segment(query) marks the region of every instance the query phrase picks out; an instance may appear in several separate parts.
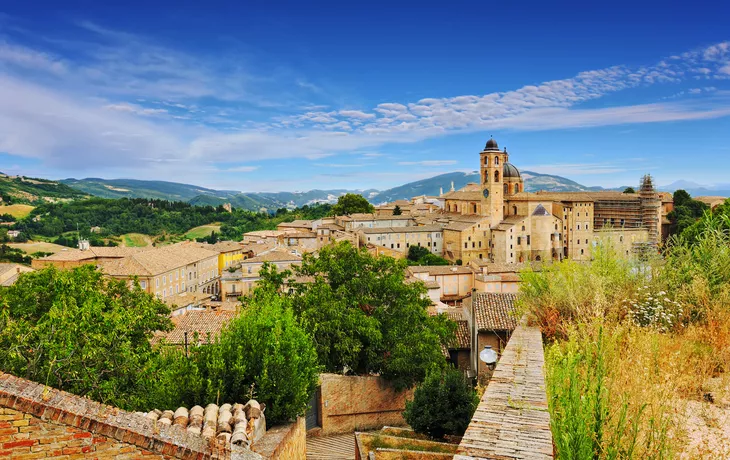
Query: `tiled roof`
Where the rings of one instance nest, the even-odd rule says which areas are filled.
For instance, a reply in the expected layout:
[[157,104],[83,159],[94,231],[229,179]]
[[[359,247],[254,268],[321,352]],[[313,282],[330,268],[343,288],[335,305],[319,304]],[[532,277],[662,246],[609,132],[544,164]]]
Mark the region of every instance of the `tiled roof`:
[[156,336],[155,341],[157,342],[164,339],[167,344],[179,345],[185,343],[185,333],[187,331],[188,343],[192,344],[196,343],[194,338],[196,333],[198,334],[198,339],[197,343],[209,343],[209,336],[212,341],[221,331],[237,314],[235,311],[190,311],[182,315],[172,318],[175,323],[174,329]]
[[453,192],[449,192],[444,194],[442,198],[446,200],[455,200],[476,201],[480,201],[482,198],[482,192],[476,191],[455,191]]
[[57,261],[77,261],[100,258],[120,258],[125,257],[148,250],[150,248],[126,247],[91,247],[87,250],[71,249],[65,249],[46,257],[40,260]]
[[515,301],[516,295],[507,293],[475,293],[472,297],[473,306],[479,331],[488,330],[514,330],[517,325],[517,320],[514,315],[515,313]]
[[432,276],[437,275],[446,275],[469,274],[473,273],[471,269],[467,266],[449,265],[444,265],[442,266],[436,265],[432,266],[411,266],[407,269],[412,273],[427,273]]
[[419,226],[393,227],[371,228],[358,228],[357,231],[367,234],[390,233],[411,233],[434,232],[441,232],[444,228],[440,225],[423,225]]
[[265,243],[256,243],[244,244],[242,247],[244,252],[252,251],[255,257],[256,256],[264,252],[275,248],[276,244],[273,242],[269,242]]
[[170,410],[161,411],[157,409],[141,415],[150,420],[156,425],[162,425],[171,426],[195,435],[199,435],[208,440],[215,439],[222,444],[249,448],[253,442],[263,437],[266,431],[266,425],[264,411],[266,406],[250,399],[246,404],[224,404],[219,407],[215,404],[209,404],[204,408],[200,406],[195,406],[190,409],[181,407],[174,411]]
[[104,273],[110,276],[154,276],[210,258],[217,258],[218,253],[200,247],[193,243],[180,243],[171,245],[154,248],[119,259],[107,261],[99,261]]
[[467,320],[456,320],[457,327],[455,331],[455,335],[456,339],[454,343],[452,343],[450,348],[455,349],[471,349],[470,338],[470,333]]
[[192,304],[199,304],[204,301],[210,299],[213,295],[199,292],[189,292],[185,291],[171,296],[166,296],[163,300],[169,307],[173,308],[175,307],[182,308]]
[[241,251],[243,247],[241,243],[236,242],[232,241],[220,241],[214,244],[198,243],[198,247],[208,250],[220,253],[224,253],[237,251]]
[[303,228],[312,229],[313,220],[295,220],[291,222],[283,222],[277,225],[277,228],[281,227],[282,228]]
[[287,251],[279,250],[274,250],[252,258],[241,261],[242,264],[256,263],[271,262],[295,262],[303,260],[300,256],[291,253]]

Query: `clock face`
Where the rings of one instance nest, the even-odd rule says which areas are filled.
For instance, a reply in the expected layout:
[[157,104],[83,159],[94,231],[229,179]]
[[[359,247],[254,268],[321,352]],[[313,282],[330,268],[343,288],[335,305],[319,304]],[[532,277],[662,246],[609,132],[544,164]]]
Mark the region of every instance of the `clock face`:
[[488,197],[490,192],[489,191],[488,189],[484,189],[483,191],[483,195],[486,199]]

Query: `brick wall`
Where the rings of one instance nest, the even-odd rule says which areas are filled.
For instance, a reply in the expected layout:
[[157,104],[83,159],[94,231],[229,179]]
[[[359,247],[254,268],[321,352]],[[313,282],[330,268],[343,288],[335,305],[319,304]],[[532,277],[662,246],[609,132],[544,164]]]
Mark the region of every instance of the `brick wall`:
[[249,460],[262,459],[261,455],[237,446],[230,449],[212,445],[201,436],[189,433],[175,427],[156,424],[144,416],[131,413],[87,399],[0,372],[0,457],[24,459],[49,458],[84,458],[93,452],[95,457],[106,459],[129,459],[147,456],[151,458],[175,458],[187,460],[202,460],[228,458],[235,460]]
[[167,457],[144,450],[130,444],[121,442],[115,439],[91,433],[77,428],[44,421],[34,416],[11,409],[0,408],[0,457],[25,460],[47,458],[62,458],[67,459],[84,458],[92,456],[99,459],[115,459],[138,458],[161,459]]
[[387,381],[379,377],[369,376],[346,376],[331,374],[320,374],[321,392],[320,408],[322,435],[353,432],[359,430],[376,429],[386,425],[397,426],[406,424],[401,414],[405,409],[405,400],[412,398],[412,390],[396,392]]
[[489,384],[460,444],[455,460],[489,459],[509,460],[513,459],[534,460],[553,460],[553,447],[544,377],[544,360],[541,330],[520,325],[514,331],[497,365]]

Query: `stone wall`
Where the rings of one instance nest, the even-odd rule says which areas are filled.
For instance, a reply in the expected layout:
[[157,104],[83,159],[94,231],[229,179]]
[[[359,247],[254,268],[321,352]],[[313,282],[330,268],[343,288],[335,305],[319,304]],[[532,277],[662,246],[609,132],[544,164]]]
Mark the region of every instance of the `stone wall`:
[[267,459],[278,460],[300,460],[306,458],[306,425],[304,417],[298,417],[296,422],[288,425],[277,426],[268,430],[265,436],[254,444],[253,449],[258,454]]
[[539,329],[519,325],[514,331],[501,357],[485,392],[459,447],[455,460],[488,459],[508,460],[512,459],[535,460],[553,460],[553,447],[544,377],[544,360],[542,338]]
[[368,376],[346,376],[331,374],[320,374],[321,391],[320,410],[322,435],[353,432],[359,430],[377,429],[386,425],[397,426],[406,424],[401,413],[405,410],[405,400],[412,398],[413,390],[408,390],[399,392],[395,391],[389,383],[380,377]]

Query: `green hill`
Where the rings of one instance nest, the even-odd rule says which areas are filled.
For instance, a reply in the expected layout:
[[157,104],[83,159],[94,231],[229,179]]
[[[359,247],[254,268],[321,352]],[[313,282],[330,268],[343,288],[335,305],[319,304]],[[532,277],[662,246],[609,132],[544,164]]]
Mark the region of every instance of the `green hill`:
[[0,173],[0,196],[3,197],[3,202],[8,202],[8,197],[11,204],[38,204],[46,202],[62,201],[67,200],[87,197],[87,194],[61,183],[51,180],[21,176],[10,176]]
[[163,181],[152,181],[129,179],[103,179],[97,178],[75,179],[71,178],[62,180],[64,184],[92,195],[104,198],[144,198],[161,199],[177,201],[188,201],[200,196],[205,196],[215,199],[225,200],[241,192],[233,191],[219,191],[188,184]]

